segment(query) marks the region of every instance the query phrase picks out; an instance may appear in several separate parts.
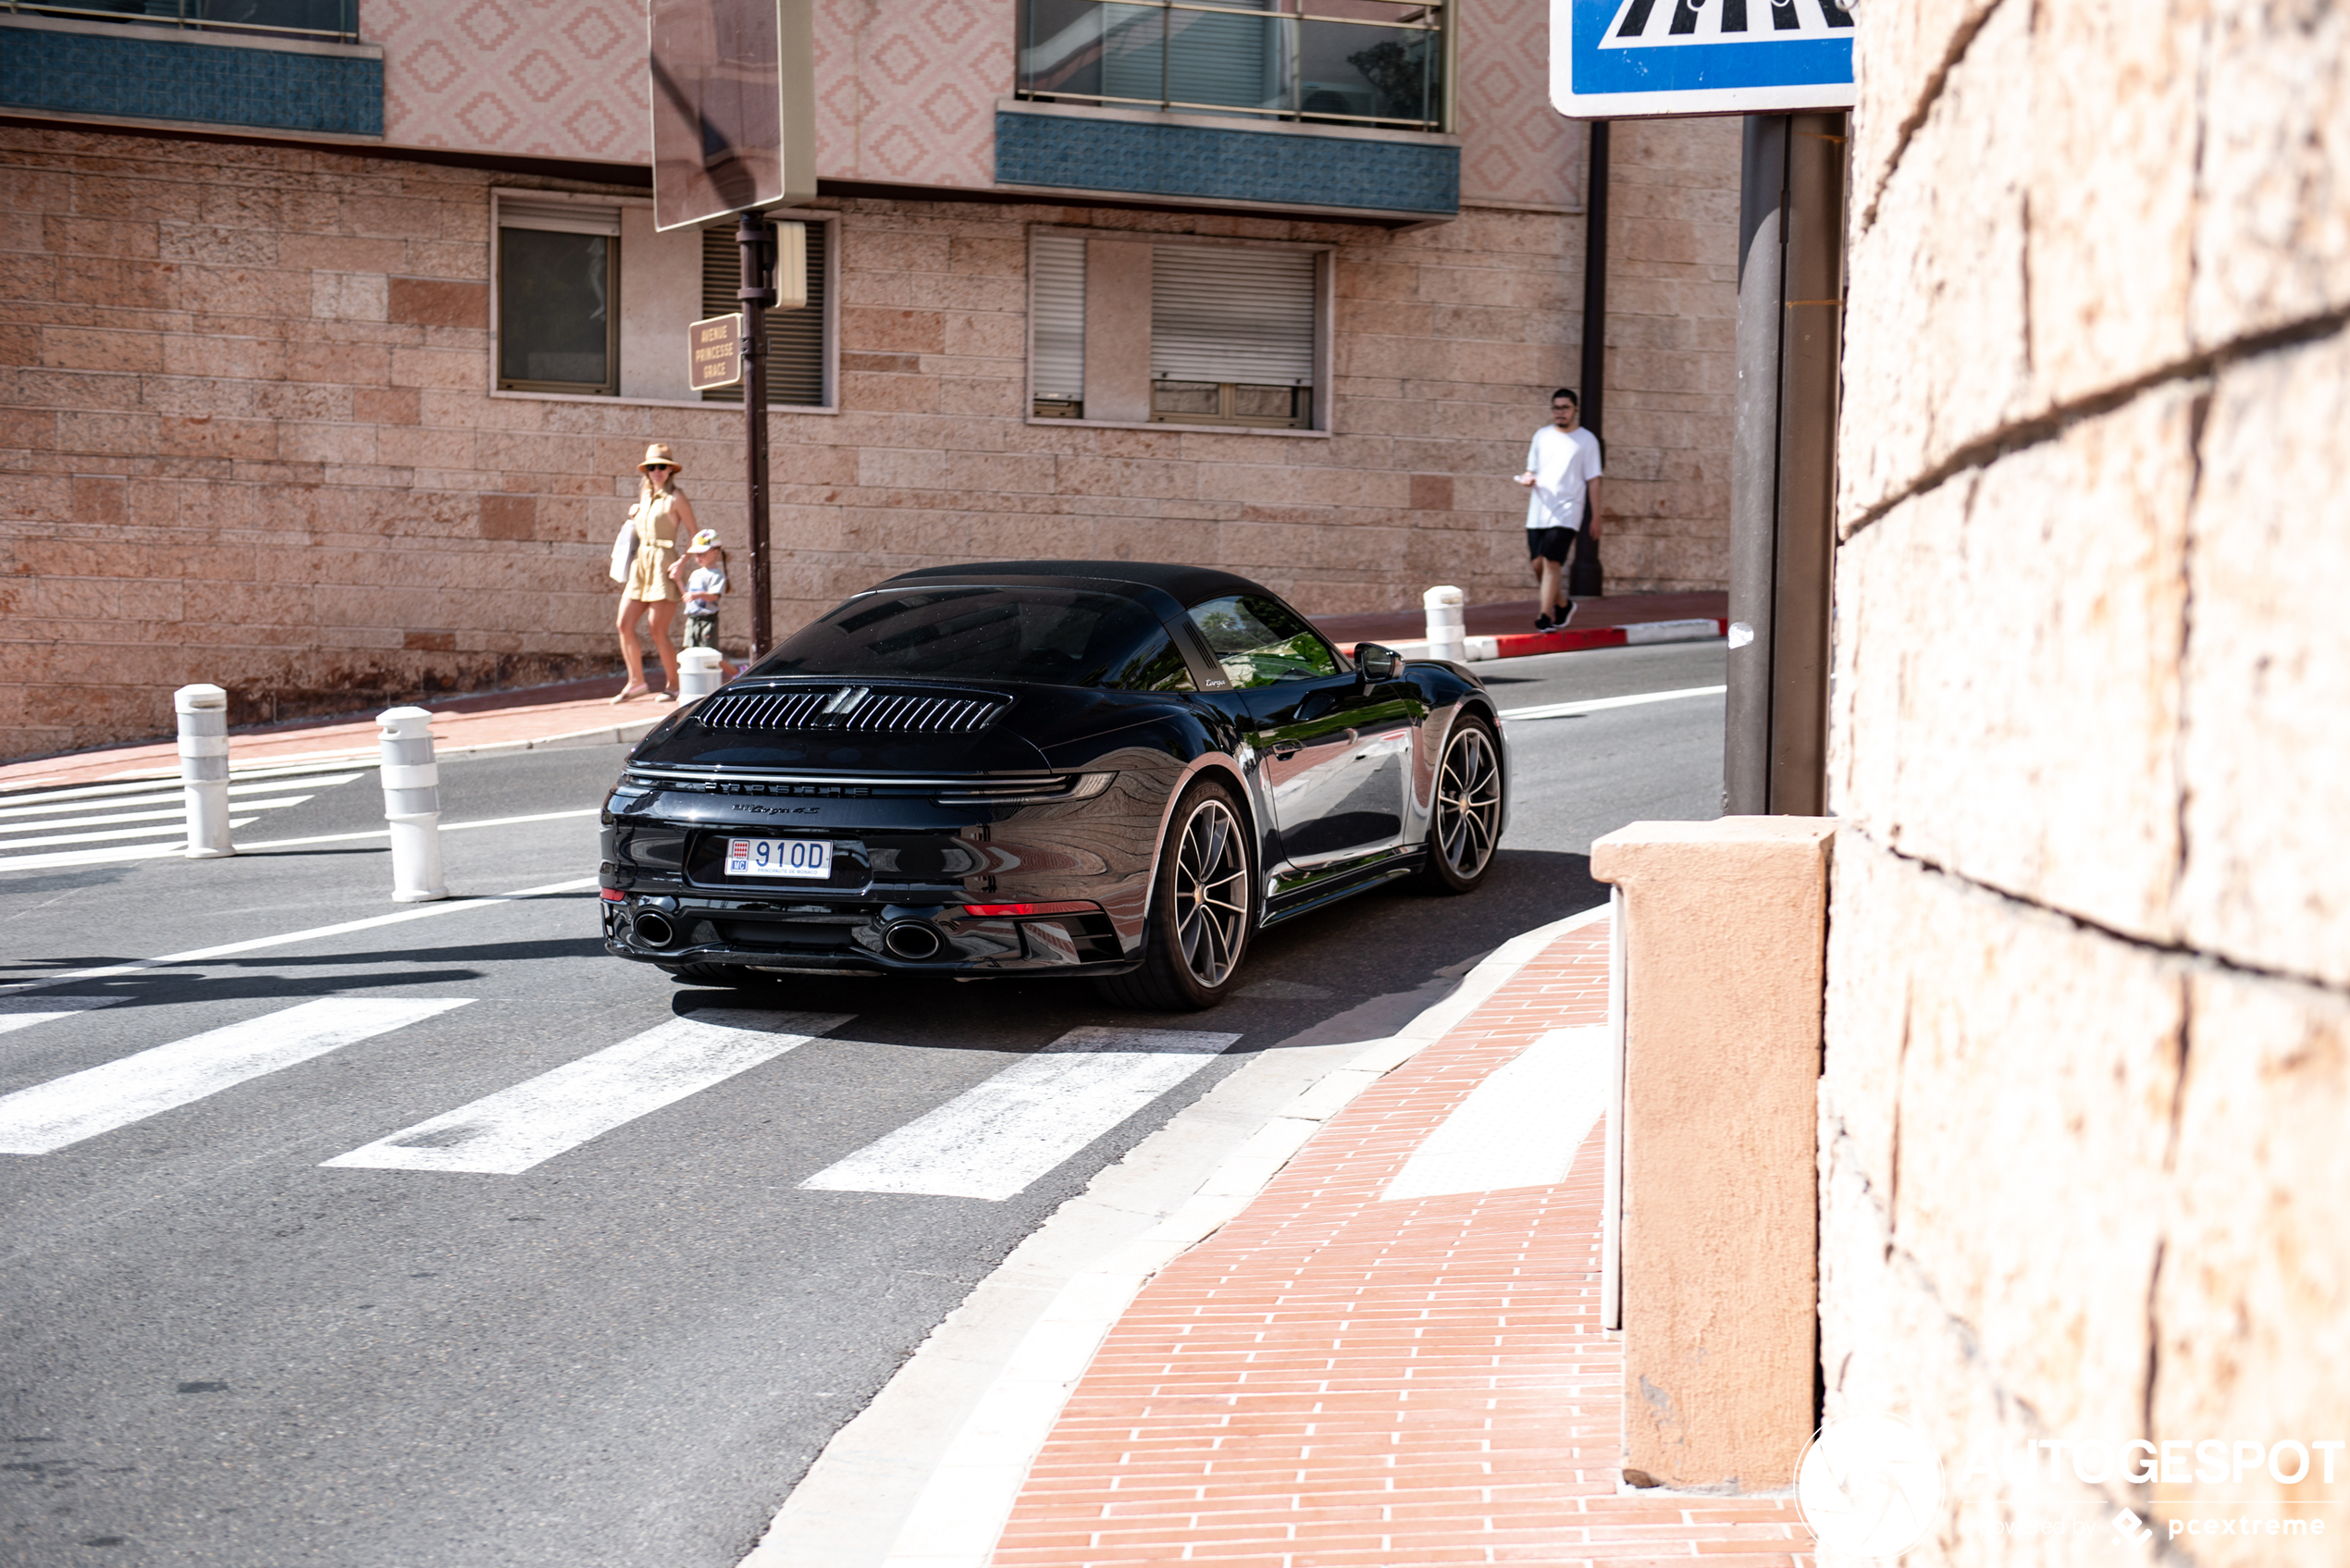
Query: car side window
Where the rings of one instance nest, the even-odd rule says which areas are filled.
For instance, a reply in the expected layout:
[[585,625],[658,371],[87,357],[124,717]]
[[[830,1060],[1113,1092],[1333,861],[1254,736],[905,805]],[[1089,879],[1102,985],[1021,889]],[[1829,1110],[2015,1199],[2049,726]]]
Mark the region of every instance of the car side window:
[[1189,611],[1190,618],[1236,688],[1248,688],[1341,673],[1334,651],[1303,618],[1278,601],[1256,596],[1234,596],[1204,602]]
[[1139,692],[1191,691],[1194,686],[1188,665],[1170,636],[1162,634],[1155,643],[1144,643],[1125,663],[1114,670],[1100,684],[1111,689]]

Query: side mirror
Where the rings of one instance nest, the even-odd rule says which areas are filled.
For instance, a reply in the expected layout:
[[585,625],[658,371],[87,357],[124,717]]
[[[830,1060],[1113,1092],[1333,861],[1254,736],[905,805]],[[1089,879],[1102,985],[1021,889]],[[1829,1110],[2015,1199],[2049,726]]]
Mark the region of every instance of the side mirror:
[[1403,656],[1394,649],[1374,643],[1362,643],[1355,648],[1355,660],[1358,672],[1366,681],[1383,681],[1393,680],[1401,675],[1404,662]]

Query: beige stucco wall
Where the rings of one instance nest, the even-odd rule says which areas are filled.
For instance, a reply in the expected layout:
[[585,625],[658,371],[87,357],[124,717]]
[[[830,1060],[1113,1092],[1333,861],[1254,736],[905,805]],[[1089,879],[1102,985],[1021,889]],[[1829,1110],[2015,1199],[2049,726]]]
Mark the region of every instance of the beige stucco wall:
[[[1936,1437],[1962,1505],[2007,1500],[2022,1519],[2225,1513],[2228,1500],[2332,1502],[2322,1542],[2181,1536],[2162,1562],[2350,1562],[2350,1480],[2183,1487],[1963,1475],[1968,1458],[2039,1438],[2336,1439],[2350,1401],[2350,1240],[2337,1211],[2350,1182],[2350,901],[2338,872],[2350,841],[2349,706],[2350,421],[2349,16],[2336,6],[1952,2],[1869,10],[1861,41],[1841,466],[1831,804],[1845,824],[1836,855],[1822,1114],[1822,1352],[1827,1414],[1899,1413]],[[1988,1537],[1954,1506],[1922,1562],[2155,1562],[2109,1537]]]
[[[740,537],[740,414],[732,408],[490,396],[488,324],[491,188],[595,189],[532,177],[305,149],[19,127],[0,130],[0,756],[31,755],[168,730],[170,690],[202,679],[231,689],[237,722],[368,708],[427,692],[526,684],[608,667],[615,657],[604,563],[635,462],[649,438],[675,442],[706,519]],[[1056,554],[1188,559],[1255,574],[1316,613],[1414,607],[1429,584],[1456,582],[1478,600],[1526,597],[1522,491],[1510,483],[1552,387],[1575,381],[1580,340],[1583,220],[1577,215],[1470,205],[1457,222],[1416,228],[1045,205],[825,198],[839,216],[839,414],[774,416],[778,618],[787,626],[892,571],[959,559]],[[1027,234],[1037,224],[1326,242],[1334,246],[1334,437],[1070,428],[1025,421]],[[1610,362],[1629,389],[1611,448],[1611,588],[1717,586],[1704,553],[1643,552],[1643,528],[1699,529],[1718,498],[1687,473],[1699,426],[1635,427],[1639,396],[1709,396],[1713,368],[1622,341]],[[1689,164],[1736,147],[1698,131],[1659,167],[1658,200],[1684,216],[1650,232],[1626,222],[1617,265],[1703,271],[1668,250],[1727,244],[1708,228]],[[691,236],[674,258],[671,309],[686,307]]]

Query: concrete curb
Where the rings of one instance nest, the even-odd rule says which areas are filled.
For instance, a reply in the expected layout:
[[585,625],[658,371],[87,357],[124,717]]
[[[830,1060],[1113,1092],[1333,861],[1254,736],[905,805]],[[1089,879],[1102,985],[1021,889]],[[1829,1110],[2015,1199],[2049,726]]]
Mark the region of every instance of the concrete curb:
[[[1364,1090],[1457,1025],[1561,935],[1607,917],[1603,905],[1515,936],[1477,965],[1453,994],[1385,1039],[1263,1054],[1144,1141],[1042,1225],[946,1318],[863,1412],[835,1434],[740,1568],[984,1568],[1033,1463],[1072,1390],[1118,1318],[1157,1270],[1239,1215],[1321,1128]],[[1195,1184],[1168,1180],[1186,1165],[1198,1171],[1204,1143],[1214,1156]]]
[[[1701,618],[1562,631],[1466,637],[1466,662],[1474,662],[1612,647],[1712,640],[1728,636],[1727,620]],[[1424,640],[1383,644],[1408,659],[1429,659],[1430,644]],[[1360,642],[1339,645],[1350,657]]]
[[[436,761],[440,761],[540,749],[563,749],[606,744],[632,744],[675,710],[667,709],[659,714],[627,724],[607,725],[513,741],[489,742],[445,749],[436,747]],[[380,747],[371,745],[364,748],[293,753],[259,759],[243,764],[247,769],[259,772],[319,764],[373,767],[380,761]],[[105,782],[178,778],[180,771],[176,764],[167,768],[131,770],[106,775]]]

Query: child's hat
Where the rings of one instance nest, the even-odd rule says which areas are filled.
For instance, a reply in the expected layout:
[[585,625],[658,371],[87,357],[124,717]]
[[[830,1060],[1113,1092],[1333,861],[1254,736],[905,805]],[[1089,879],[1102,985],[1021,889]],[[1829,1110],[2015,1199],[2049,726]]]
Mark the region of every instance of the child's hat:
[[692,538],[688,547],[689,552],[698,552],[702,550],[721,548],[719,537],[715,531],[711,529],[701,529]]

